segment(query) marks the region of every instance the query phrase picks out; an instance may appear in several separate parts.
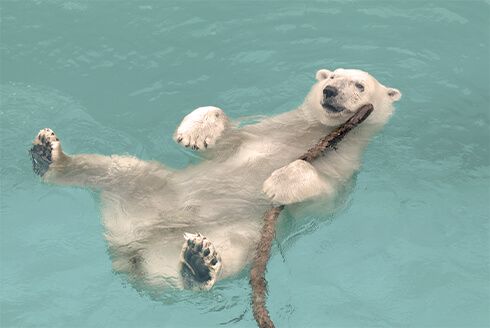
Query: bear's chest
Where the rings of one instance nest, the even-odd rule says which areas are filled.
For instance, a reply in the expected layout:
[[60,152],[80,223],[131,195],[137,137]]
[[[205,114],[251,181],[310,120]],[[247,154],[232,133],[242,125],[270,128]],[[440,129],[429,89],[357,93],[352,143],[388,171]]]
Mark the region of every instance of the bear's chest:
[[235,154],[232,159],[234,161],[239,165],[243,164],[244,165],[254,163],[264,159],[271,158],[278,151],[281,146],[279,143],[275,143],[271,141],[258,140],[254,140],[245,143],[240,146],[238,150]]

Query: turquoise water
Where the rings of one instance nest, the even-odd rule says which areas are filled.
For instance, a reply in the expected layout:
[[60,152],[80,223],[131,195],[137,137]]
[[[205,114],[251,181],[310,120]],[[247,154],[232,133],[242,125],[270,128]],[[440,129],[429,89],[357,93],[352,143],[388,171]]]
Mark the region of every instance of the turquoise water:
[[308,226],[294,244],[285,244],[282,256],[275,250],[268,269],[270,313],[278,327],[490,327],[489,159],[490,4],[482,1],[346,2],[258,2],[30,1],[0,1],[1,85],[1,213],[0,323],[1,327],[255,327],[250,309],[247,274],[220,283],[209,293],[173,292],[157,299],[133,287],[113,272],[103,236],[97,196],[88,191],[44,185],[33,175],[27,150],[38,129],[50,126],[59,134],[68,152],[125,153],[182,167],[197,159],[173,143],[170,137],[181,118],[197,106],[212,104],[222,107],[232,117],[275,114],[292,109],[302,101],[319,68],[355,67],[368,71],[385,84],[400,89],[404,95],[390,124],[369,146],[347,207],[332,220]]

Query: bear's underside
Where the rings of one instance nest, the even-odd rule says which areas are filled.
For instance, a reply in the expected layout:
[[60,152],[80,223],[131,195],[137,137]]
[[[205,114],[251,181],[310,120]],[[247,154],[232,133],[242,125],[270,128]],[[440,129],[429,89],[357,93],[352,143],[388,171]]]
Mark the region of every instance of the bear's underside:
[[[207,289],[220,277],[224,278],[238,273],[250,262],[259,236],[263,213],[274,203],[286,205],[289,212],[310,208],[320,209],[321,216],[325,217],[335,206],[336,195],[347,185],[359,165],[362,152],[371,138],[387,121],[393,111],[393,102],[400,99],[401,93],[396,89],[384,87],[365,71],[339,69],[333,72],[324,69],[317,72],[315,83],[301,106],[296,110],[265,119],[255,124],[242,126],[231,124],[222,110],[211,106],[198,108],[184,118],[174,135],[174,140],[187,147],[204,152],[203,162],[180,170],[172,170],[159,163],[144,161],[128,156],[105,156],[94,154],[68,155],[63,152],[58,138],[51,129],[42,129],[35,139],[31,151],[34,169],[46,182],[91,188],[101,191],[102,216],[114,269],[149,285],[186,287],[184,276],[194,276],[194,282]],[[335,150],[309,164],[297,158],[335,127],[343,123],[361,106],[367,103],[373,104],[375,110],[366,121],[345,137]],[[294,233],[294,229],[286,228],[282,230]],[[301,223],[288,225],[298,227]]]
[[[214,243],[223,260],[223,278],[237,273],[250,261],[258,238],[263,214],[271,204],[261,191],[262,183],[272,172],[296,159],[329,130],[323,126],[312,126],[306,130],[303,122],[294,122],[291,118],[284,115],[290,122],[289,128],[284,129],[285,123],[266,122],[244,129],[234,152],[220,151],[218,143],[214,158],[183,170],[161,175],[165,181],[158,181],[154,175],[149,175],[147,181],[141,180],[134,184],[137,188],[120,193],[104,192],[102,196],[103,210],[103,218],[107,231],[107,239],[113,250],[115,269],[135,275],[142,275],[146,279],[158,281],[163,277],[178,277],[179,255],[183,240],[182,235],[187,232],[203,234]],[[350,172],[355,167],[356,159],[347,157],[342,161],[348,163]],[[131,259],[139,256],[141,261],[136,268]],[[325,204],[321,208],[326,210],[333,205],[324,200]],[[342,158],[334,154],[326,161]],[[297,131],[303,131],[305,135],[297,135]],[[139,178],[146,177],[143,173]]]

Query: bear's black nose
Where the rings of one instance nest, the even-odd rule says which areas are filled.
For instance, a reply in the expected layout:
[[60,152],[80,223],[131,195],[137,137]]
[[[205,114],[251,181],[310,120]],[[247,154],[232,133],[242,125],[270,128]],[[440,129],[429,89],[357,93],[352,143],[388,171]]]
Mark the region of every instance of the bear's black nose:
[[338,89],[335,87],[331,86],[327,86],[323,91],[325,98],[333,97],[337,95],[338,93]]

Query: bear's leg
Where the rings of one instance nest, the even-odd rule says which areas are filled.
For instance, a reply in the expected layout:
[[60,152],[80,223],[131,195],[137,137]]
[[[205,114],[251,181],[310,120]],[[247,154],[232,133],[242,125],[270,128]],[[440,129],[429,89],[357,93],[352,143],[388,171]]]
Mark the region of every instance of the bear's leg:
[[174,140],[186,147],[189,147],[196,150],[202,150],[213,147],[217,141],[222,135],[225,130],[229,127],[229,120],[224,112],[219,108],[211,106],[199,107],[186,116],[184,118],[174,134]]
[[208,239],[200,234],[192,234],[186,233],[184,235],[185,241],[182,249],[181,256],[180,272],[185,289],[209,290],[214,285],[220,274],[222,265],[221,259],[214,246]]
[[40,131],[34,140],[32,148],[30,150],[34,172],[42,177],[44,181],[55,184],[77,186],[101,189],[110,189],[114,187],[121,189],[125,186],[125,182],[135,185],[138,178],[146,176],[140,172],[152,172],[152,181],[160,180],[164,181],[168,173],[160,164],[142,161],[136,158],[128,156],[106,156],[94,154],[66,155],[62,150],[60,140],[51,129],[46,128]]

